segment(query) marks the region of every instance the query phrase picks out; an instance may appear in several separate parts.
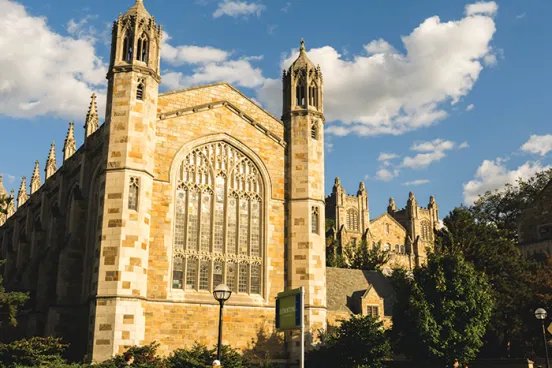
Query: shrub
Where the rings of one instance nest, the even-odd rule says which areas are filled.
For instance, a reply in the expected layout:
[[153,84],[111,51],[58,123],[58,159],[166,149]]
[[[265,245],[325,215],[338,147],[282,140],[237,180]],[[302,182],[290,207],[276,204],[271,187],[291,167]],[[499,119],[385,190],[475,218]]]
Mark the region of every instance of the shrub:
[[69,345],[63,344],[61,339],[50,337],[45,338],[39,337],[34,337],[29,339],[24,339],[12,342],[8,344],[0,344],[0,367],[4,368],[27,367],[58,367],[63,366],[67,362],[63,359],[62,354]]
[[[176,349],[167,359],[168,367],[181,368],[209,368],[212,366],[212,362],[216,359],[217,348],[209,349],[204,345],[198,344],[197,343],[190,349]],[[224,344],[221,349],[221,359],[222,365],[226,368],[244,368],[249,367],[248,362],[243,357],[240,352]]]

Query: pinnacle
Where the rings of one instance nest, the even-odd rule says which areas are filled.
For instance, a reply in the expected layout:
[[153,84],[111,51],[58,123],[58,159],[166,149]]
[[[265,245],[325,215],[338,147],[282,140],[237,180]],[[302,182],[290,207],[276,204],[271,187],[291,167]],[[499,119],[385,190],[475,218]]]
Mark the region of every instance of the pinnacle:
[[87,120],[86,118],[87,122],[91,116],[96,115],[97,115],[97,108],[96,95],[94,92],[91,96],[91,100],[89,108],[87,115]]
[[300,52],[299,56],[294,62],[291,67],[291,69],[297,70],[298,69],[315,69],[315,67],[311,60],[307,57],[307,56],[304,39],[301,39],[300,48]]
[[143,2],[143,0],[136,0],[135,4],[126,12],[124,16],[139,16],[144,18],[147,17],[151,17],[151,16],[145,8]]
[[35,163],[35,165],[33,173],[33,178],[34,178],[40,175],[39,163],[38,159]]

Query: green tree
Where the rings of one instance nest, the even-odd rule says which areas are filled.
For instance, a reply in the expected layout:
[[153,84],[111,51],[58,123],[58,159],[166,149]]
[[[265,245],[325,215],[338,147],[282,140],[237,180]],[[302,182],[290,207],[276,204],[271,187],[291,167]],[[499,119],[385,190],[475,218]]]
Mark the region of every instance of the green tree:
[[[3,285],[3,281],[2,272],[0,272],[0,313],[7,316],[9,324],[13,326],[17,326],[17,322],[16,318],[18,309],[23,306],[29,297],[28,293],[16,292],[11,292],[7,291]],[[0,212],[6,214],[6,210],[8,205],[11,200],[9,197],[0,197]],[[0,260],[0,266],[4,265],[6,260]],[[0,321],[0,326],[2,325],[2,321]]]
[[525,349],[526,344],[522,341],[528,336],[525,332],[526,326],[525,315],[531,315],[531,305],[534,299],[534,284],[530,282],[531,274],[528,263],[522,259],[518,248],[507,230],[501,229],[493,222],[479,221],[470,209],[465,207],[454,208],[443,221],[445,227],[436,233],[436,250],[442,252],[456,252],[462,254],[465,259],[474,265],[476,270],[486,274],[492,287],[492,293],[498,307],[493,312],[482,351],[482,357],[494,357],[523,356],[528,353]]
[[488,191],[478,199],[470,209],[475,218],[479,221],[494,224],[498,228],[504,231],[506,236],[513,241],[517,241],[517,228],[521,213],[527,206],[532,203],[545,186],[552,180],[552,168],[538,173],[534,176],[526,180],[520,178],[515,185],[508,184],[503,188],[498,189],[494,191]]
[[404,270],[396,270],[391,278],[398,296],[394,306],[393,323],[391,334],[395,349],[421,364],[444,364],[456,359],[466,362],[474,358],[482,345],[484,336],[494,304],[492,292],[484,274],[479,273],[460,253],[447,253],[445,254],[429,254],[427,265],[416,269],[411,273]]
[[380,241],[372,246],[369,245],[367,241],[363,240],[355,246],[349,244],[344,250],[347,268],[375,271],[380,271],[383,266],[389,262],[390,258],[390,250],[383,250]]
[[363,368],[382,368],[384,360],[388,358],[390,353],[390,345],[384,333],[382,322],[378,321],[374,318],[370,316],[352,316],[350,319],[338,321],[342,324],[334,328],[330,328],[328,333],[322,336],[322,342],[318,347],[307,355],[306,363],[307,367]]

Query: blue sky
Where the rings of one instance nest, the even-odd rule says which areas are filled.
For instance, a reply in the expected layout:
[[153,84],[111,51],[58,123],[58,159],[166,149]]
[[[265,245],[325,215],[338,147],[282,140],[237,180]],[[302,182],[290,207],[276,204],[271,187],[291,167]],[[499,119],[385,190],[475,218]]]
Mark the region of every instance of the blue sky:
[[[480,2],[425,0],[350,1],[308,0],[182,0],[144,0],[147,9],[165,29],[162,63],[163,91],[223,80],[228,81],[278,116],[281,103],[280,71],[296,57],[300,39],[305,37],[309,58],[321,65],[325,83],[326,141],[326,190],[328,194],[337,175],[348,192],[356,192],[360,180],[365,180],[373,218],[384,211],[391,195],[402,208],[411,189],[420,203],[426,205],[431,194],[435,195],[443,216],[460,203],[470,203],[479,194],[549,167],[552,138],[551,126],[552,28],[547,18],[552,12],[552,1],[540,0]],[[69,120],[75,122],[78,145],[82,144],[83,124],[91,92],[97,92],[102,108],[112,21],[133,4],[134,0],[13,1],[0,0],[0,46],[0,123],[4,137],[0,150],[4,186],[17,192],[22,176],[30,177],[36,159],[43,169],[52,140],[57,143],[58,165]]]

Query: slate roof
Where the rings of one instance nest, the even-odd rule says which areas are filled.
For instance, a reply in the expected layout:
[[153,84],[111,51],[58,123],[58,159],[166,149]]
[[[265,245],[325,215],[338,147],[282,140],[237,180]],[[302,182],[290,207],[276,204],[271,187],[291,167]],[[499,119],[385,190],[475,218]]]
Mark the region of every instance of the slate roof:
[[362,297],[368,288],[373,287],[380,297],[384,298],[384,316],[391,316],[394,297],[394,292],[388,279],[381,272],[326,267],[327,287],[327,306],[328,310],[348,312],[351,313],[359,313],[355,307],[355,300]]

